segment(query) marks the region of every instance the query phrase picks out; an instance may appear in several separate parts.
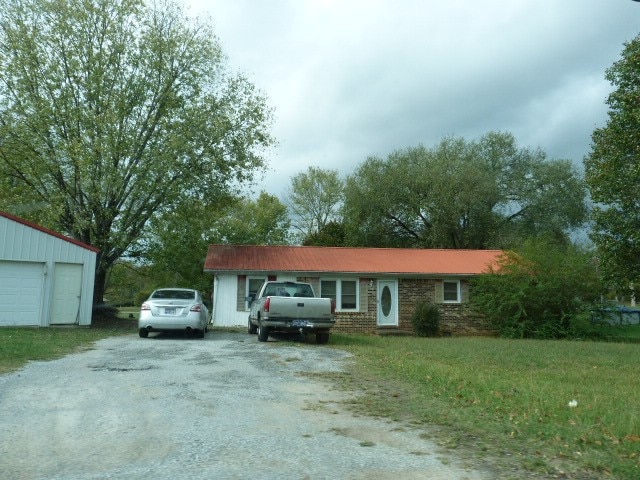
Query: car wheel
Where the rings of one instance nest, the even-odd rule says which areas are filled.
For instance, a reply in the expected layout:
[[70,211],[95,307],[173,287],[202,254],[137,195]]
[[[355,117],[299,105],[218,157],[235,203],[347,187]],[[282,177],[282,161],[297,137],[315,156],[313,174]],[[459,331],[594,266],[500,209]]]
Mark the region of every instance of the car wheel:
[[260,342],[267,342],[268,340],[269,331],[268,327],[263,326],[260,322],[257,328],[258,340]]
[[139,336],[142,338],[147,338],[149,333],[149,331],[145,328],[140,328],[139,331]]
[[254,325],[251,321],[250,316],[248,319],[248,333],[251,334],[256,334],[257,332],[257,326]]
[[316,343],[319,344],[324,344],[328,343],[329,337],[329,332],[317,332],[316,335]]

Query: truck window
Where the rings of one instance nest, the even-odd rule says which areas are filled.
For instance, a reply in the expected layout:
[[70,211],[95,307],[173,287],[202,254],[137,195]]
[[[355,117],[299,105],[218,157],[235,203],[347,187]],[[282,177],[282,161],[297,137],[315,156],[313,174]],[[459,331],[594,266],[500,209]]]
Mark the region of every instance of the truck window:
[[311,286],[307,284],[287,283],[273,283],[268,285],[268,286],[262,296],[300,297],[312,298],[314,296]]
[[298,285],[296,286],[296,290],[293,296],[296,297],[310,298],[314,297],[312,289],[310,285],[304,284],[302,285]]

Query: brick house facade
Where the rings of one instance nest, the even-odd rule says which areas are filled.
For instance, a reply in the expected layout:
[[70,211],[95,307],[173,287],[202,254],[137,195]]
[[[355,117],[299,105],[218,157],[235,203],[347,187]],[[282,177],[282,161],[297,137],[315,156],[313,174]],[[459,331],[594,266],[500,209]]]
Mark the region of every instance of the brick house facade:
[[337,301],[336,324],[332,331],[350,333],[379,334],[413,334],[411,319],[418,301],[426,300],[437,305],[441,313],[440,331],[445,335],[482,335],[491,333],[482,318],[469,309],[470,279],[486,271],[502,252],[481,250],[436,250],[269,246],[235,246],[211,245],[205,263],[205,270],[214,274],[213,297],[213,320],[215,325],[230,326],[246,325],[249,310],[244,298],[266,280],[310,282],[318,296],[328,296]]
[[[440,330],[443,335],[485,335],[493,333],[489,327],[480,316],[473,314],[469,307],[469,280],[461,281],[462,298],[460,303],[455,304],[443,303],[436,293],[443,281],[432,279],[408,278],[400,280],[398,288],[399,305],[398,326],[377,326],[377,300],[375,279],[365,279],[366,287],[360,290],[365,292],[367,308],[358,312],[337,312],[334,330],[347,333],[382,334],[414,334],[411,318],[418,302],[425,300],[438,305],[441,315]],[[310,278],[302,278],[298,281],[305,281],[313,284]]]

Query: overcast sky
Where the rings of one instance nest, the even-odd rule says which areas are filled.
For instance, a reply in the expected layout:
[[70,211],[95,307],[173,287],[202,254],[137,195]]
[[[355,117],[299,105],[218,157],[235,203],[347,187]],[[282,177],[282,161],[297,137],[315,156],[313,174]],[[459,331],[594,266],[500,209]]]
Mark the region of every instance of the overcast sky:
[[543,149],[551,158],[569,158],[581,166],[583,157],[589,152],[591,132],[606,123],[606,98],[612,87],[604,78],[605,70],[620,58],[624,45],[640,33],[640,3],[629,0],[186,0],[192,14],[209,13],[231,69],[243,72],[267,96],[269,105],[276,111],[273,133],[279,143],[266,154],[270,170],[256,188],[283,198],[292,176],[312,166],[338,170],[345,177],[369,156],[386,157],[391,151],[421,144],[431,147],[450,134],[472,140],[492,130],[512,132],[521,146]]

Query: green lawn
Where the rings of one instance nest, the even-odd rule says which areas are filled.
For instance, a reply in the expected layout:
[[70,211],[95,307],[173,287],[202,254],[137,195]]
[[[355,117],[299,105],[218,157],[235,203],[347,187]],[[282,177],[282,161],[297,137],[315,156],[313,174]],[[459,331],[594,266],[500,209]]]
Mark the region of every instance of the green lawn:
[[342,377],[346,386],[363,390],[366,394],[351,406],[355,411],[406,421],[416,426],[425,425],[425,434],[435,425],[440,430],[436,436],[444,447],[463,451],[478,458],[487,457],[504,464],[505,472],[517,464],[524,470],[572,478],[640,479],[640,374],[640,345],[632,343],[510,340],[490,338],[451,338],[375,337],[334,335],[330,344],[354,352],[355,359],[350,372]]
[[60,357],[73,352],[92,348],[95,341],[107,337],[137,332],[136,320],[128,318],[128,312],[126,316],[121,314],[119,316],[124,318],[101,319],[93,322],[92,327],[62,327],[40,328],[0,328],[0,375],[20,368],[30,361],[39,360],[48,360]]

